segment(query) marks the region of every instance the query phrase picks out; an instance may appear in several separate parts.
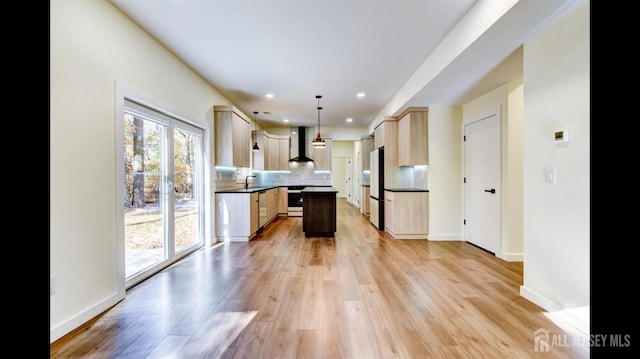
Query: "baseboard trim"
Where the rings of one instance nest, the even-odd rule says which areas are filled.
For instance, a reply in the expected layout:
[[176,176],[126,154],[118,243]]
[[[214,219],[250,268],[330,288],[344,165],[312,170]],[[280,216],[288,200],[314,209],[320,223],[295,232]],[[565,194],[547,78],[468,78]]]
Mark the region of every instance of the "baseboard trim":
[[526,299],[541,307],[558,318],[570,325],[584,334],[588,336],[590,334],[589,317],[589,306],[585,306],[580,308],[564,308],[559,304],[540,294],[524,286],[520,286],[520,295]]
[[496,253],[496,257],[497,257],[509,262],[523,262],[524,258],[523,254],[513,254],[498,252],[500,253]]
[[462,237],[460,235],[452,234],[427,234],[427,239],[431,241],[462,241]]
[[50,328],[50,344],[79,328],[94,318],[115,305],[124,298],[119,298],[116,292],[93,306],[58,325]]

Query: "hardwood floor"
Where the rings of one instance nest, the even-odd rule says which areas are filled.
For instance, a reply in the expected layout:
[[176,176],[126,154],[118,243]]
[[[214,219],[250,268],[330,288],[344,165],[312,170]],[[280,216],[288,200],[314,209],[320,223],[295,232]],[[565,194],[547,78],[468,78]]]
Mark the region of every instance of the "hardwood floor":
[[[229,243],[205,247],[128,291],[125,299],[82,328],[50,345],[50,358],[414,358],[589,358],[589,346],[571,344],[588,342],[580,332],[551,320],[545,311],[518,295],[523,271],[522,263],[506,262],[466,242],[435,242],[423,240],[397,240],[375,229],[357,209],[340,197],[336,238],[304,237],[301,217],[281,217],[266,227],[258,238],[247,243]],[[541,340],[543,353],[535,351],[535,337]]]

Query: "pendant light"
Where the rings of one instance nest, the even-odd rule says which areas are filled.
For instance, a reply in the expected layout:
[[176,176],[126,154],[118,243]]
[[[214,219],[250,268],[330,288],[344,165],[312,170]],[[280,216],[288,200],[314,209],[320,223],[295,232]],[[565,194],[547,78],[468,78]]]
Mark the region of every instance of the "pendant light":
[[317,106],[318,114],[318,130],[316,138],[312,139],[312,144],[314,148],[325,148],[326,144],[325,140],[321,137],[320,128],[320,111],[323,107],[320,107],[320,102],[321,95],[316,95],[316,96],[318,103],[318,108]]
[[254,116],[254,143],[252,149],[252,150],[256,152],[261,150],[260,149],[257,143],[257,124],[256,117],[258,113],[259,112],[255,111],[253,112]]

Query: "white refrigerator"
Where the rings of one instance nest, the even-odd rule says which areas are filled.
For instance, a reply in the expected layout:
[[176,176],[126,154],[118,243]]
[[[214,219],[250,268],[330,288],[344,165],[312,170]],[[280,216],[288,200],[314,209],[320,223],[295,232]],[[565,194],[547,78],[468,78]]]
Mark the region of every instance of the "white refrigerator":
[[374,150],[370,153],[370,222],[379,230],[384,230],[384,201],[385,203],[384,194],[384,147],[381,147]]

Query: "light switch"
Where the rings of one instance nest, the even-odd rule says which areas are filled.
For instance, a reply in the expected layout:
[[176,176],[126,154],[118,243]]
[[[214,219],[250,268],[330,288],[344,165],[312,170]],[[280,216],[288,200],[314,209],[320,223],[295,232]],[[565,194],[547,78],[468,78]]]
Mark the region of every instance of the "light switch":
[[556,182],[556,169],[552,167],[549,167],[545,168],[545,181],[546,183],[555,184]]

